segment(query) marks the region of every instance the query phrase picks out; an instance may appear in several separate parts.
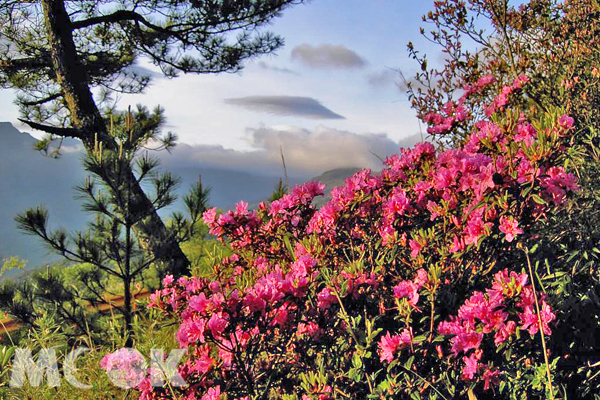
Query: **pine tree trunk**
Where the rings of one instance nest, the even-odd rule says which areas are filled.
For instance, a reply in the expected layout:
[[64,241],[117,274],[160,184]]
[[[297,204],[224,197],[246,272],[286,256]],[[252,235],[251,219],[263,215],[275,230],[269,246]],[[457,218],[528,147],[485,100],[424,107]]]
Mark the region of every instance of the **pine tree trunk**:
[[[107,127],[95,102],[88,84],[88,78],[85,69],[80,62],[74,42],[71,26],[71,21],[65,7],[64,0],[42,0],[46,28],[53,69],[57,82],[61,87],[63,96],[70,113],[72,123],[83,135],[82,140],[89,155],[93,150],[97,139],[108,150],[116,150],[116,143],[108,132]],[[132,197],[138,206],[138,212],[149,215],[148,222],[134,227],[134,231],[147,251],[160,261],[168,265],[169,271],[178,276],[188,272],[189,262],[174,238],[170,238],[162,220],[158,215],[153,205],[141,188],[134,176],[133,171],[129,170],[126,174],[131,182]],[[116,177],[114,173],[108,170],[101,177],[110,187]]]
[[132,323],[133,311],[132,302],[131,287],[131,283],[128,277],[124,283],[124,303],[123,307],[124,309],[125,335],[127,339],[126,344],[127,347],[131,347],[133,340],[133,327]]

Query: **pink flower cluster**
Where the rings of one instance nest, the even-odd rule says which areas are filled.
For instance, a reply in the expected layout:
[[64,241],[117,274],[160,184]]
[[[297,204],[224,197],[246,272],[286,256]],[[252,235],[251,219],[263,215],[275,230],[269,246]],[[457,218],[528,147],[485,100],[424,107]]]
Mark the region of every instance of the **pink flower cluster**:
[[257,229],[261,223],[255,210],[251,211],[248,210],[248,203],[242,201],[237,203],[234,210],[230,210],[226,213],[217,216],[217,212],[216,208],[208,209],[203,215],[204,221],[209,227],[209,233],[218,237],[222,236],[227,232],[235,233],[237,239],[230,244],[234,248],[241,248],[250,243]]
[[311,214],[314,209],[312,202],[314,197],[323,195],[324,184],[312,181],[293,188],[290,194],[286,194],[280,199],[272,202],[267,206],[264,202],[259,204],[258,210],[248,211],[248,204],[242,201],[236,204],[235,210],[230,210],[225,213],[218,215],[216,208],[209,209],[203,215],[204,222],[209,226],[209,233],[216,236],[219,240],[223,240],[224,236],[228,236],[230,246],[235,249],[241,249],[246,247],[261,246],[260,252],[278,253],[277,243],[268,243],[256,239],[272,236],[279,230],[290,232],[296,237],[301,236],[305,233],[306,223],[306,215]]
[[525,75],[521,75],[515,79],[512,85],[507,86],[503,87],[501,93],[497,95],[490,105],[486,108],[485,113],[488,117],[505,107],[509,102],[509,96],[513,94],[516,91],[522,88],[523,85],[529,82],[529,78]]
[[[539,318],[545,335],[551,335],[549,324],[556,318],[543,295],[539,300],[540,312],[539,317],[535,311],[535,300],[532,286],[527,284],[528,278],[526,274],[518,274],[505,269],[495,274],[492,287],[485,292],[475,292],[460,308],[457,316],[440,323],[438,327],[439,334],[452,335],[451,344],[451,351],[454,358],[464,353],[465,371],[464,375],[465,379],[472,379],[478,370],[478,363],[482,355],[481,350],[482,342],[487,335],[493,334],[493,346],[498,346],[510,339],[515,333],[517,329],[525,330],[534,336],[539,330]],[[467,358],[467,353],[472,350],[472,354]],[[486,381],[487,387],[490,381]]]
[[411,345],[413,340],[412,329],[404,329],[401,334],[392,336],[389,331],[381,338],[379,344],[378,343],[380,357],[380,361],[383,362],[385,361],[389,363],[393,361],[397,352],[403,348],[407,347]]
[[[302,255],[291,265],[289,271],[285,273],[276,267],[258,280],[243,292],[235,289],[227,293],[218,282],[211,282],[206,287],[198,286],[195,291],[190,293],[188,288],[176,287],[168,287],[164,289],[162,295],[173,293],[187,296],[187,307],[182,313],[182,322],[176,336],[181,346],[186,347],[191,344],[198,343],[216,342],[220,344],[219,359],[226,365],[231,365],[231,355],[234,350],[233,345],[244,347],[248,340],[247,333],[234,329],[230,321],[232,318],[249,317],[256,314],[260,317],[262,324],[271,321],[280,326],[285,326],[289,313],[293,311],[292,303],[286,301],[289,297],[302,298],[306,295],[306,290],[310,281],[316,276],[314,269],[316,260],[307,255]],[[179,284],[187,285],[186,280]]]
[[[307,233],[320,233],[333,234],[335,231],[335,227],[339,211],[345,208],[357,198],[372,195],[381,184],[381,179],[373,176],[370,170],[365,169],[346,179],[344,186],[333,188],[331,195],[331,200],[309,219]],[[370,204],[373,204],[374,200],[361,205],[363,206],[356,213],[363,214],[369,210]]]
[[479,93],[497,81],[493,75],[482,75],[474,85],[465,85],[463,88],[464,92],[463,97],[468,97],[475,93]]
[[[421,143],[387,159],[380,175],[364,169],[345,180],[345,184],[332,190],[330,201],[318,210],[312,203],[315,196],[323,195],[324,185],[314,181],[297,187],[280,199],[251,210],[241,201],[234,210],[219,214],[215,208],[203,214],[212,234],[235,251],[215,266],[213,279],[165,277],[164,288],[152,296],[150,305],[170,313],[180,322],[176,337],[181,347],[187,348],[189,357],[179,371],[191,387],[179,390],[183,399],[256,396],[268,387],[281,397],[286,388],[304,398],[328,398],[333,382],[300,383],[302,374],[317,372],[316,362],[334,362],[340,368],[360,363],[355,358],[359,356],[369,369],[386,371],[392,362],[415,355],[415,363],[430,364],[435,345],[422,337],[432,338],[439,315],[457,315],[438,325],[438,332],[447,336],[437,351],[442,359],[444,345],[461,366],[464,381],[483,381],[486,389],[499,381],[501,367],[495,357],[495,347],[516,339],[517,329],[536,334],[541,317],[543,331],[549,335],[554,313],[542,295],[538,316],[526,275],[505,270],[496,274],[490,290],[473,293],[458,310],[445,303],[440,293],[448,294],[472,277],[489,281],[491,277],[480,273],[487,260],[505,256],[516,249],[515,243],[531,239],[532,220],[552,211],[550,202],[560,207],[577,187],[575,178],[556,164],[556,157],[573,124],[565,115],[551,126],[533,124],[517,112],[473,123],[474,129],[461,146],[439,152],[431,143]],[[358,351],[368,320],[375,351]],[[451,104],[442,111],[454,119],[451,130],[460,120],[460,104]],[[154,388],[149,398],[170,397],[165,388]],[[482,77],[473,90],[482,90],[492,83],[492,78]],[[526,79],[520,79],[502,94],[514,95]],[[363,375],[350,390],[365,388]],[[508,106],[500,96],[495,106],[498,111]],[[363,390],[356,397],[368,396]],[[387,373],[397,373],[393,366]]]
[[430,125],[427,130],[428,133],[433,135],[436,134],[438,135],[447,133],[451,131],[455,124],[462,122],[470,118],[470,114],[464,104],[464,96],[458,104],[452,101],[447,102],[441,109],[441,113],[432,112],[424,116],[424,121]]
[[395,286],[393,288],[394,297],[397,299],[401,299],[406,298],[409,305],[414,308],[418,310],[417,304],[419,299],[419,291],[424,285],[428,283],[428,276],[427,272],[423,269],[419,269],[415,278],[411,281],[401,281]]
[[495,78],[491,75],[486,75],[481,77],[474,85],[465,85],[463,94],[457,102],[449,101],[440,108],[440,112],[430,112],[423,117],[423,121],[429,125],[427,132],[433,135],[440,135],[449,133],[460,123],[471,119],[472,115],[467,108],[466,102],[472,94],[481,92],[495,82]]
[[500,231],[506,235],[505,237],[507,242],[512,242],[517,235],[524,233],[523,230],[518,227],[518,223],[515,219],[511,217],[506,217],[504,216],[500,218],[500,225],[499,227]]
[[576,179],[572,174],[566,172],[562,166],[555,166],[548,169],[546,175],[542,180],[542,185],[548,198],[557,206],[560,206],[564,204],[567,198],[568,192],[573,192],[578,190]]

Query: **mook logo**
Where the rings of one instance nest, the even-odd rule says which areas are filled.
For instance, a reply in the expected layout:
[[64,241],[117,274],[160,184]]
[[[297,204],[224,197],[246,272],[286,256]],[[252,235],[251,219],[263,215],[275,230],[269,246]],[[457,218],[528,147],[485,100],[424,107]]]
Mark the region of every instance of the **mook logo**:
[[[125,389],[135,388],[145,381],[155,387],[162,387],[167,383],[174,387],[186,387],[187,383],[178,372],[178,365],[186,350],[182,349],[171,350],[167,358],[163,349],[151,349],[150,354],[150,365],[139,351],[129,348],[122,348],[114,352],[106,355],[100,363],[100,367],[105,370],[108,378],[115,386]],[[25,348],[16,348],[13,360],[13,364],[9,386],[12,388],[23,387],[28,379],[31,386],[38,387],[45,381],[48,386],[57,387],[61,385],[61,378],[55,348],[43,349],[37,354],[37,360],[34,359],[30,350]],[[64,378],[70,385],[80,389],[90,389],[93,387],[79,381],[76,376],[76,360],[90,349],[86,347],[78,347],[66,355],[62,365]]]

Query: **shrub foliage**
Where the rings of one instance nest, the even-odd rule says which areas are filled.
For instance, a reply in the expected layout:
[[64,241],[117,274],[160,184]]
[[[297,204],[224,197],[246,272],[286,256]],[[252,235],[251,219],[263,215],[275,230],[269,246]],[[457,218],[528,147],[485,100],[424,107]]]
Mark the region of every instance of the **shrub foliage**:
[[211,275],[165,280],[163,289],[153,295],[151,304],[180,320],[176,337],[181,347],[188,349],[187,361],[178,370],[188,383],[187,388],[151,387],[149,376],[138,385],[142,398],[265,399],[419,398],[448,399],[469,395],[484,398],[513,398],[553,396],[560,391],[554,381],[557,360],[548,357],[547,348],[559,323],[555,309],[560,297],[545,288],[553,273],[534,262],[539,223],[567,209],[574,192],[579,190],[576,177],[564,169],[564,149],[572,144],[574,120],[559,109],[538,109],[535,119],[526,117],[514,104],[521,104],[528,78],[520,75],[486,105],[488,112],[481,116],[464,106],[472,95],[488,90],[495,78],[488,76],[445,110],[474,127],[459,146],[446,149],[424,142],[387,159],[382,173],[361,170],[332,192],[332,200],[318,210],[311,201],[323,193],[324,185],[314,181],[295,188],[279,199],[251,211],[243,201],[233,210],[220,214],[213,208],[203,215],[213,234],[230,246],[235,253],[213,265]]

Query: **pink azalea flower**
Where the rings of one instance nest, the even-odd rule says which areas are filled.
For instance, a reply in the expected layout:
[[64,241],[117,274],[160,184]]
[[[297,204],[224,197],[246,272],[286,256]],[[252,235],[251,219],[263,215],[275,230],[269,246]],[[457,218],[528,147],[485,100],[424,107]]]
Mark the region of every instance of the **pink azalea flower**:
[[317,307],[324,309],[328,309],[332,305],[337,303],[337,299],[330,289],[329,288],[325,288],[321,290],[317,296]]
[[478,349],[481,344],[483,337],[483,333],[465,331],[457,334],[452,340],[453,345],[452,347],[452,351],[455,357],[461,352],[465,353],[471,349]]
[[491,84],[495,82],[496,79],[495,78],[493,75],[489,74],[490,75],[485,75],[479,78],[479,79],[477,82],[477,86],[480,88],[482,88]]
[[190,297],[189,302],[189,306],[192,311],[197,312],[203,314],[205,314],[208,308],[210,303],[205,294],[203,293],[199,293],[201,294]]
[[207,324],[212,334],[213,338],[221,338],[223,331],[229,324],[228,320],[226,319],[227,315],[221,312],[213,314]]
[[537,136],[537,132],[533,126],[529,123],[525,123],[523,124],[519,124],[516,129],[518,133],[514,137],[515,142],[523,142],[529,148],[534,142]]
[[563,115],[559,120],[559,124],[563,129],[567,130],[571,129],[574,124],[574,119],[571,117],[567,115]]
[[472,380],[478,372],[479,367],[478,360],[475,354],[470,355],[469,357],[465,356],[463,357],[463,361],[465,365],[462,370],[462,380]]
[[454,317],[447,321],[443,321],[439,324],[438,328],[438,332],[443,335],[456,335],[461,332],[462,332],[464,328],[459,318]]
[[393,218],[396,215],[403,215],[407,212],[411,210],[410,200],[407,196],[405,191],[399,188],[394,188],[391,195],[390,199],[384,204],[384,214]]
[[500,271],[494,275],[494,281],[491,288],[486,291],[491,298],[501,299],[504,297],[510,298],[521,292],[527,283],[528,281],[528,277],[526,273],[519,274],[514,271],[508,273],[508,268]]
[[415,307],[419,299],[418,288],[413,282],[409,281],[401,281],[393,288],[394,296],[399,299],[403,298],[407,298],[410,305]]
[[217,208],[213,206],[213,208],[206,210],[203,214],[203,219],[206,224],[209,225],[213,224],[215,221],[217,212]]
[[174,281],[174,279],[173,275],[168,275],[164,277],[162,282],[163,284],[163,286],[167,287],[172,285]]
[[216,387],[209,388],[209,389],[206,394],[205,393],[201,399],[202,400],[219,400],[221,396],[221,391],[220,386],[216,386]]
[[412,342],[412,332],[406,328],[400,335],[391,336],[388,331],[385,336],[382,337],[378,345],[379,349],[380,359],[381,362],[385,361],[390,362],[394,360],[394,354],[400,349],[411,344]]
[[203,319],[198,320],[192,319],[184,319],[181,324],[179,329],[176,334],[176,337],[181,347],[187,347],[191,343],[197,343],[195,342],[204,343],[205,341],[205,337],[204,335],[206,327],[206,321]]
[[147,375],[146,368],[146,362],[144,358],[138,351],[125,348],[122,348],[114,352],[106,355],[102,358],[100,366],[110,375],[113,382],[118,382],[121,387],[130,389],[142,384]]
[[500,371],[493,371],[486,366],[483,374],[484,384],[484,390],[489,390],[492,384],[496,386],[499,382],[499,379]]
[[578,189],[577,181],[574,175],[565,172],[564,167],[550,167],[547,172],[547,177],[543,178],[542,185],[554,204],[558,206],[562,205],[566,199],[567,191],[577,191]]
[[453,238],[453,239],[452,243],[449,249],[450,253],[454,253],[462,251],[465,247],[465,243],[464,238],[459,238],[456,234]]
[[311,321],[307,324],[303,323],[299,323],[298,326],[298,334],[301,336],[306,334],[315,340],[318,339],[321,334],[322,331],[319,326],[316,322]]
[[289,311],[287,305],[282,305],[282,306],[275,310],[275,316],[273,319],[273,323],[278,325],[282,327],[285,326],[288,320],[289,316]]
[[238,215],[244,216],[244,215],[248,214],[248,203],[244,201],[241,201],[235,204],[235,213]]
[[423,269],[419,269],[417,272],[417,275],[413,281],[418,288],[420,288],[426,284],[428,283],[429,279],[427,271]]
[[518,227],[518,222],[512,217],[508,217],[502,216],[500,219],[500,225],[499,227],[500,231],[506,235],[505,237],[507,242],[512,242],[517,235],[523,233],[523,230]]
[[488,228],[493,224],[484,222],[483,217],[484,209],[481,207],[477,209],[472,211],[469,215],[466,228],[465,229],[465,234],[464,240],[465,244],[477,244],[479,237],[488,234]]
[[411,250],[411,257],[417,257],[421,251],[421,250],[423,246],[418,242],[410,238],[409,243]]
[[198,373],[203,374],[209,372],[215,365],[215,360],[212,358],[210,356],[211,349],[209,345],[202,345],[195,350],[194,355],[195,359],[188,361],[191,363],[190,370]]
[[501,327],[496,333],[494,337],[494,345],[498,345],[505,342],[515,331],[516,329],[516,322],[514,321],[509,321]]

